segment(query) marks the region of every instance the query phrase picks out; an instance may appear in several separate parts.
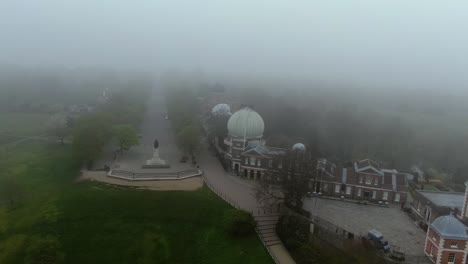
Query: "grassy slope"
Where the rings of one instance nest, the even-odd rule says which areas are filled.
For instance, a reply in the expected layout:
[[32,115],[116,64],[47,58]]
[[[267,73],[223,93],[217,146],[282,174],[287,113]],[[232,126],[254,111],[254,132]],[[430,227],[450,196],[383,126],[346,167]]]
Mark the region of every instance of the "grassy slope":
[[57,146],[47,147],[41,144],[21,144],[9,158],[2,161],[8,163],[11,169],[9,174],[17,175],[24,185],[25,195],[22,203],[10,210],[0,205],[0,263],[22,263],[22,255],[29,239],[35,236],[52,235],[59,238],[67,263],[273,263],[256,236],[238,240],[227,237],[221,227],[221,216],[230,207],[206,189],[194,192],[155,192],[113,187],[95,183],[73,183],[76,174],[70,163],[69,149]]
[[22,136],[32,136],[41,134],[45,132],[46,128],[46,124],[50,116],[46,114],[22,113],[0,113],[0,133],[9,133]]

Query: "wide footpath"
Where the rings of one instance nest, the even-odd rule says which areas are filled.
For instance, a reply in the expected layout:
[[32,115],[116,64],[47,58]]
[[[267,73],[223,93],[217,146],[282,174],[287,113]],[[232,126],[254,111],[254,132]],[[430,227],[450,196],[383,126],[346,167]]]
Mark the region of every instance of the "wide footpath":
[[262,207],[258,202],[255,196],[255,192],[251,183],[237,177],[226,174],[220,163],[214,155],[207,149],[207,144],[203,144],[198,159],[201,168],[204,174],[205,179],[222,199],[226,200],[237,207],[253,213],[258,225],[258,231],[263,241],[276,263],[283,264],[295,263],[287,250],[277,237],[275,231],[275,225],[278,219],[277,215],[265,216],[256,215],[255,213]]

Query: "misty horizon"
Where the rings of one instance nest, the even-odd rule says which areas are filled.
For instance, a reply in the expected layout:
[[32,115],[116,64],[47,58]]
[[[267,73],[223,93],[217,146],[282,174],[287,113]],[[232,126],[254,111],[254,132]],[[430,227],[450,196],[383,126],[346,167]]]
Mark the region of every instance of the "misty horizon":
[[158,73],[173,68],[219,74],[226,76],[256,76],[318,81],[372,87],[461,91],[467,90],[468,77],[463,73],[468,65],[468,38],[463,32],[468,32],[468,19],[464,15],[468,7],[467,3],[455,2],[450,4],[433,1],[394,1],[390,2],[352,1],[344,3],[304,2],[291,3],[286,1],[273,2],[259,1],[226,2],[208,1],[135,2],[115,1],[71,1],[67,2],[42,0],[33,2],[19,1],[7,1],[0,4],[0,25],[3,34],[0,57],[0,64],[42,68],[108,68],[118,70],[139,70]]

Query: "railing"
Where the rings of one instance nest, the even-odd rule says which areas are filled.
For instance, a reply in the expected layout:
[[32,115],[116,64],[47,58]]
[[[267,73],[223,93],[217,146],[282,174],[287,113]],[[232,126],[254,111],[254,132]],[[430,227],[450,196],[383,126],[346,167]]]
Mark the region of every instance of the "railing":
[[[233,199],[221,192],[216,189],[210,182],[204,174],[202,174],[202,177],[207,187],[213,192],[236,209],[241,209],[241,207],[236,203],[235,203]],[[263,240],[258,231],[255,227],[255,231],[262,242],[267,251],[276,264],[280,264],[279,260],[272,253],[270,249]],[[251,212],[253,216],[253,211],[251,211]]]
[[123,170],[117,170],[113,170],[109,171],[108,176],[113,177],[120,178],[128,180],[171,180],[184,179],[188,178],[202,175],[202,172],[198,169],[191,169],[178,172],[135,172]]

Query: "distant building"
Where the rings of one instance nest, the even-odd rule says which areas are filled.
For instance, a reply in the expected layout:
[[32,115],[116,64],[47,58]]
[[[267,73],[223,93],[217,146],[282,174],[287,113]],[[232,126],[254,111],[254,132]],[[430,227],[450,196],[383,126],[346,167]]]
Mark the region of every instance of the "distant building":
[[265,176],[272,177],[282,166],[282,157],[286,154],[287,150],[285,149],[266,146],[263,138],[264,126],[264,122],[261,116],[249,106],[244,106],[230,117],[227,125],[228,131],[228,135],[224,142],[227,148],[224,156],[229,169],[233,171],[238,175],[252,179],[259,179]]
[[382,169],[379,164],[369,159],[362,160],[346,166],[338,166],[331,162],[325,159],[319,159],[317,162],[316,171],[313,178],[310,183],[311,187],[315,192],[319,192],[326,196],[343,197],[347,199],[362,200],[374,202],[391,203],[402,203],[406,202],[408,191],[408,185],[405,173],[400,173],[394,169]]
[[[457,194],[456,201],[451,200],[454,196],[447,196],[447,193],[441,193],[438,195],[433,193],[424,196],[429,196],[429,201],[436,204],[440,207],[448,207],[445,205],[451,205],[459,210],[459,214],[457,214],[453,211],[446,215],[438,216],[431,222],[428,221],[429,225],[426,235],[424,251],[431,261],[437,264],[461,264],[468,263],[468,228],[467,224],[468,216],[468,182],[465,183],[466,188],[461,201],[459,200],[460,194]],[[438,207],[431,207],[431,215],[435,215],[434,208]],[[461,202],[461,208],[457,208],[459,207]]]
[[453,210],[456,214],[461,213],[463,206],[465,197],[464,193],[449,192],[429,191],[416,190],[412,206],[412,214],[421,226],[425,228],[431,224],[434,220],[440,216],[449,215]]

